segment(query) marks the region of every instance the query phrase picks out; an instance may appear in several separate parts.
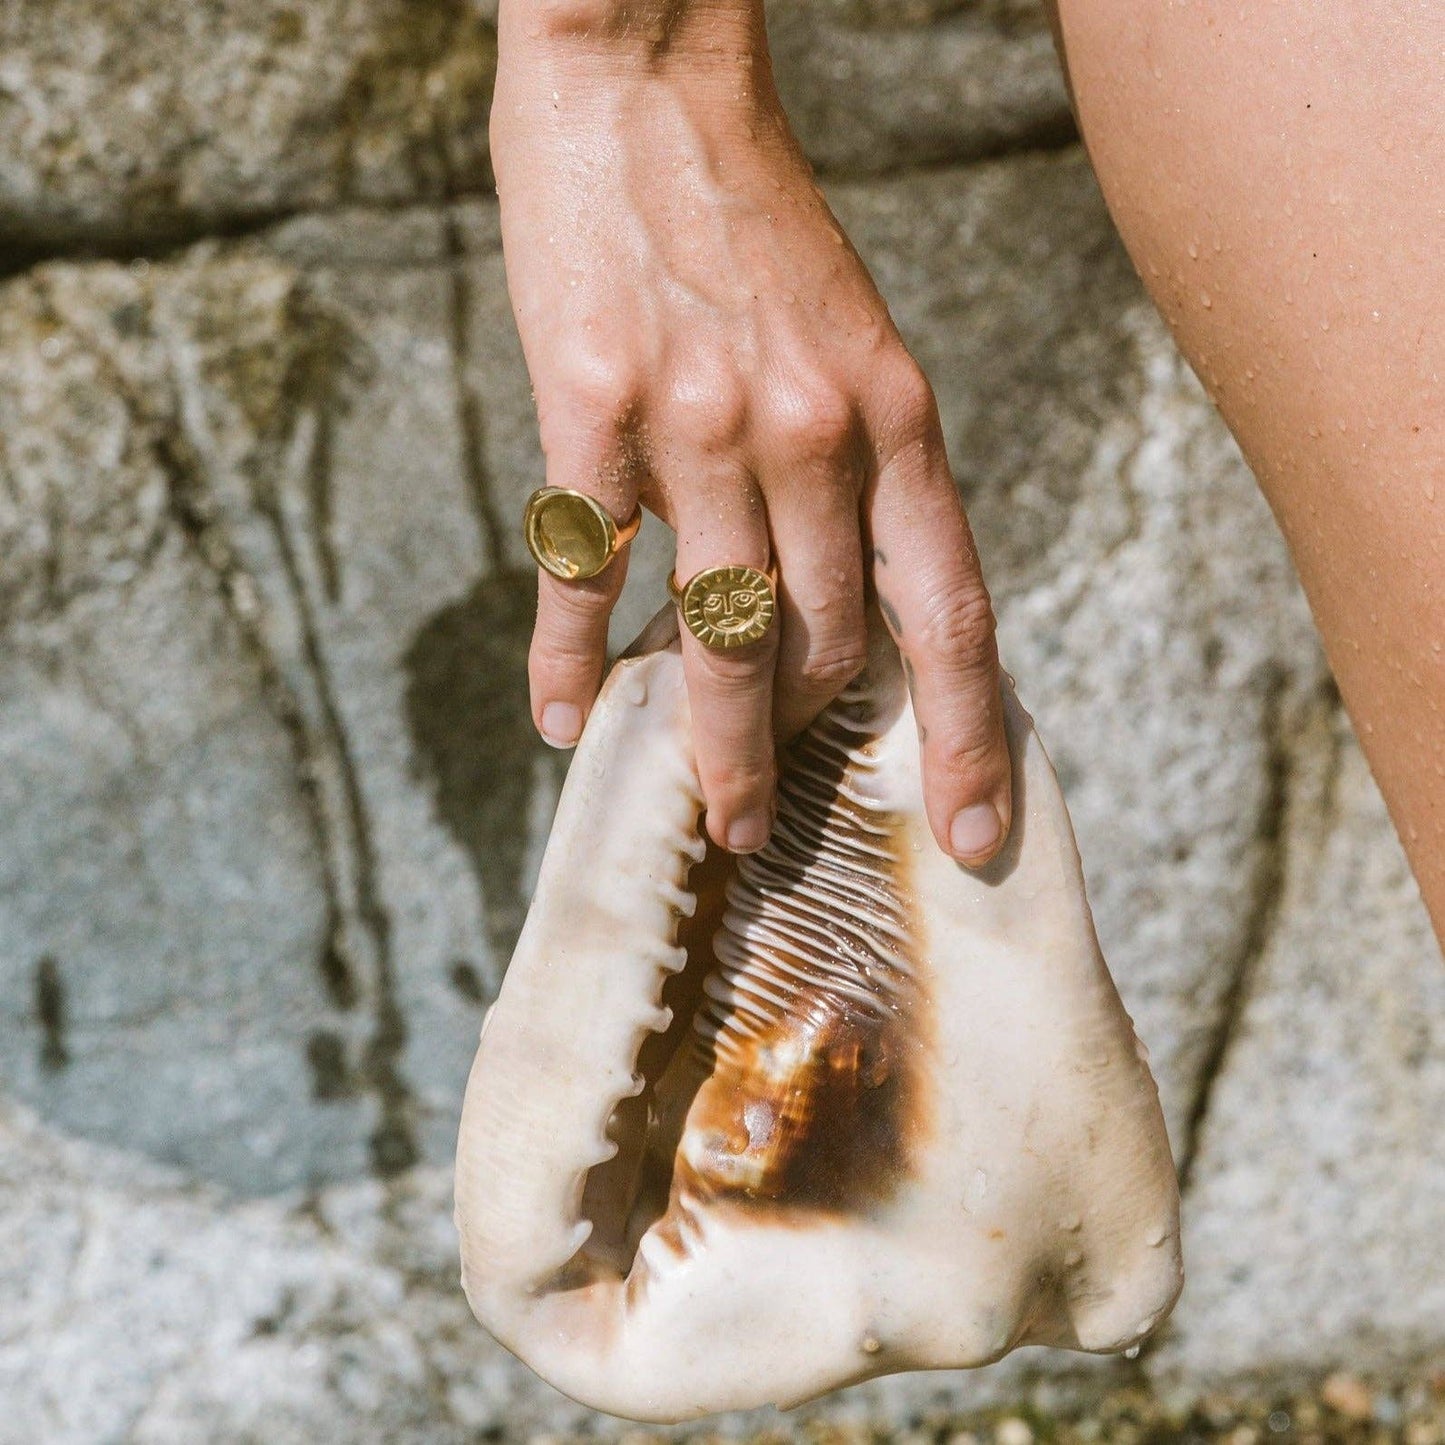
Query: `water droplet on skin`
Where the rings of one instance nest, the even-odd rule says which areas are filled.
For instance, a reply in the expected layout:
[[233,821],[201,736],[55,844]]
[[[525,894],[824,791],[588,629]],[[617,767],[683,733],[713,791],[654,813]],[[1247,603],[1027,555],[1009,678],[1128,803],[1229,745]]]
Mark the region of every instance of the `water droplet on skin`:
[[1134,1360],[1138,1358],[1141,1352],[1141,1345],[1134,1344],[1124,1351],[1124,1357],[1130,1360]]
[[1162,1225],[1154,1229],[1147,1238],[1148,1244],[1152,1247],[1157,1248],[1162,1246],[1170,1236],[1170,1231]]
[[1191,259],[1198,259],[1199,249],[1197,242],[1191,241],[1188,246],[1188,253]]
[[881,1351],[881,1342],[875,1335],[869,1334],[864,1336],[861,1342],[861,1347],[864,1353],[870,1355],[875,1355]]
[[1434,502],[1436,495],[1436,487],[1434,481],[1427,481],[1424,486],[1424,491],[1427,502]]
[[1075,1249],[1071,1249],[1064,1254],[1064,1264],[1071,1269],[1082,1263],[1083,1257],[1082,1251]]
[[1060,1228],[1067,1232],[1073,1233],[1079,1231],[1082,1226],[1082,1220],[1080,1216],[1076,1214],[1071,1214],[1060,1221]]
[[1157,1316],[1151,1315],[1140,1321],[1136,1328],[1138,1333],[1141,1335],[1147,1334],[1154,1326]]
[[1202,307],[1207,310],[1212,309],[1212,298],[1207,291],[1201,291],[1199,297]]

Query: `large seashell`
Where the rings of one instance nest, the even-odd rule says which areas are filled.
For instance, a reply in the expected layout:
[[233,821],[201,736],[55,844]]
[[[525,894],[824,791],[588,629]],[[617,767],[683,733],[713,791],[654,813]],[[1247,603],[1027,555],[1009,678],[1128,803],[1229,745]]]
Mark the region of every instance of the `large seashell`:
[[459,1136],[456,1191],[465,1291],[480,1322],[538,1373],[581,1403],[638,1420],[672,1421],[771,1402],[784,1406],[884,1372],[983,1365],[1026,1343],[1111,1353],[1133,1347],[1165,1317],[1181,1287],[1177,1184],[1154,1083],[1098,949],[1064,799],[1030,720],[1010,691],[1005,711],[1014,763],[1015,821],[1006,852],[978,874],[955,865],[934,844],[923,813],[915,726],[896,648],[874,619],[867,671],[785,754],[774,838],[761,853],[738,860],[705,846],[680,656],[659,622],[608,679],[567,778],[530,912],[472,1069]]

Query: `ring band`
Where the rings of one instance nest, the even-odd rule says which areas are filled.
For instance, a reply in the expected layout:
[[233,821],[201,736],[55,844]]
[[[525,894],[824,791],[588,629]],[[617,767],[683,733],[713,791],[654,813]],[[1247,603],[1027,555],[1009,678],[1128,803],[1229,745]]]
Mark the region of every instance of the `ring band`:
[[776,613],[775,584],[768,574],[751,566],[733,564],[703,569],[684,585],[678,583],[675,573],[668,580],[669,591],[689,632],[709,650],[725,651],[743,647],[764,639],[773,624]]
[[593,498],[575,490],[558,487],[544,487],[534,491],[527,501],[523,522],[525,542],[537,565],[562,581],[585,580],[599,575],[635,536],[642,520],[640,505],[626,522],[619,524],[605,507]]

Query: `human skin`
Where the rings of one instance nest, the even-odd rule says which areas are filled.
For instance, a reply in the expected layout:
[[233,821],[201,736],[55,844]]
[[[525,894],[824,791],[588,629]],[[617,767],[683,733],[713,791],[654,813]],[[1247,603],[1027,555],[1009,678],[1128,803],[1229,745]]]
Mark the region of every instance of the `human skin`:
[[1332,0],[1225,6],[1214,0],[1060,0],[1055,17],[1081,130],[1110,209],[1146,287],[1239,442],[1289,542],[1342,695],[1406,849],[1438,936],[1445,942],[1445,298],[1445,18],[1430,4],[1354,5]]
[[[676,529],[678,577],[726,562],[778,567],[780,620],[762,644],[713,654],[683,631],[683,656],[709,834],[734,852],[761,848],[772,825],[776,743],[805,725],[864,665],[865,605],[870,585],[909,667],[931,827],[942,848],[969,865],[984,862],[1002,846],[1011,817],[1010,783],[991,606],[947,458],[935,400],[864,267],[828,208],[790,131],[771,79],[761,4],[746,0],[502,0],[491,134],[510,294],[537,402],[547,483],[586,491],[623,519],[639,501]],[[543,573],[529,667],[534,718],[544,737],[562,747],[575,742],[602,680],[608,615],[624,581],[625,556],[591,582],[561,582]]]

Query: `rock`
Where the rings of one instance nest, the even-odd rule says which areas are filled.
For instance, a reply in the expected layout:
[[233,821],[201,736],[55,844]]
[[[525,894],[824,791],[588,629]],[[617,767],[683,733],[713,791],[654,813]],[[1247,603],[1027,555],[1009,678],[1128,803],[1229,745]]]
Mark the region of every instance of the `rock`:
[[1437,1122],[1445,1105],[1445,969],[1420,901],[1363,758],[1338,718],[1325,715],[1291,760],[1286,779],[1280,883],[1210,1095],[1184,1218],[1191,1280],[1175,1318],[1173,1339],[1154,1364],[1161,1373],[1201,1377],[1339,1366],[1354,1371],[1385,1371],[1405,1360],[1438,1358],[1445,1340],[1445,1263],[1438,1248],[1445,1148]]
[[9,5],[0,12],[0,249],[144,247],[353,200],[392,204],[481,188],[487,181],[486,125],[495,63],[495,34],[466,0],[155,0],[141,8],[120,0],[48,0],[44,5]]
[[[0,292],[0,471],[0,753],[0,1008],[6,1021],[0,1067],[4,1088],[69,1128],[249,1188],[265,1190],[364,1167],[371,1103],[351,1087],[340,1059],[352,1030],[345,981],[330,968],[324,874],[287,719],[267,696],[271,679],[223,595],[189,520],[176,416],[150,341],[152,286],[142,275],[106,266],[83,272],[41,272]],[[243,279],[263,289],[270,277],[247,272]]]
[[180,1445],[200,1439],[228,1445],[261,1439],[275,1445],[341,1440],[462,1445],[503,1422],[521,1435],[544,1420],[565,1429],[580,1426],[584,1415],[517,1369],[475,1326],[454,1283],[454,1263],[444,1276],[428,1275],[413,1239],[409,1209],[444,1221],[450,1171],[417,1172],[401,1200],[363,1184],[333,1191],[323,1209],[297,1195],[239,1203],[115,1151],[60,1139],[14,1108],[0,1103],[0,1291],[7,1304],[0,1326],[0,1445],[99,1445],[126,1440],[142,1445]]
[[768,7],[768,29],[778,87],[793,126],[810,158],[826,174],[851,176],[895,172],[918,166],[974,159],[1010,150],[1063,144],[1075,133],[1042,2],[1031,0],[784,0]]

